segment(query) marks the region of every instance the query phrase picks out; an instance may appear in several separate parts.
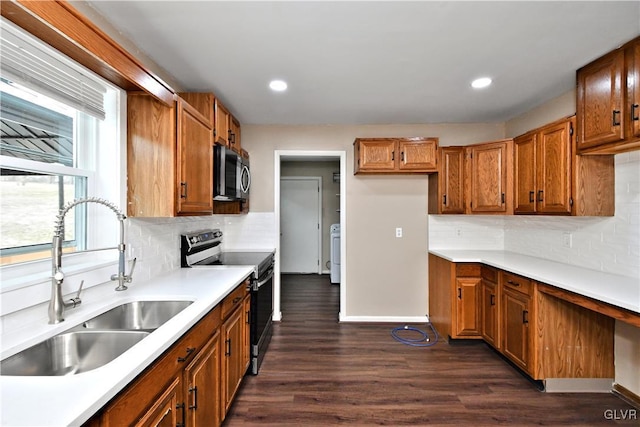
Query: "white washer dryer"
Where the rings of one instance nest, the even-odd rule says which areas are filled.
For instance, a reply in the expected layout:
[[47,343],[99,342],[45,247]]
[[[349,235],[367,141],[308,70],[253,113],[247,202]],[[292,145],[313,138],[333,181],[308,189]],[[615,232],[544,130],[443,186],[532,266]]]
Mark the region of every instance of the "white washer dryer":
[[330,227],[330,278],[332,284],[340,283],[340,260],[341,256],[340,251],[340,223],[336,224],[332,224]]

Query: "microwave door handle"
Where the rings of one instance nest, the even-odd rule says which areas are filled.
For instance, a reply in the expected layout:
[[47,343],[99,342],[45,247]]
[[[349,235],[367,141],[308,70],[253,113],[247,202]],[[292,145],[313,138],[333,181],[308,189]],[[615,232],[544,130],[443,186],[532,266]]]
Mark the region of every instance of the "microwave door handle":
[[243,193],[248,193],[249,190],[251,185],[251,176],[249,168],[245,165],[243,167],[242,176],[246,175],[247,179],[247,184],[245,188],[244,184],[244,180],[241,179],[241,189]]

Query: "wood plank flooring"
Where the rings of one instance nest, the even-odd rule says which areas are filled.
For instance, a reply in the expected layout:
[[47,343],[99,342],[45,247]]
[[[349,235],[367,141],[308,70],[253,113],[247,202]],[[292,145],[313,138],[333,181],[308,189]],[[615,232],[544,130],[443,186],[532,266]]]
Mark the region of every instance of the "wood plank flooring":
[[[342,424],[355,425],[446,425],[450,426],[531,425],[583,426],[640,425],[640,412],[613,394],[552,394],[538,391],[534,385],[484,343],[449,344],[441,341],[429,348],[410,347],[394,340],[390,332],[398,324],[368,324],[338,323],[339,299],[339,286],[330,284],[328,276],[306,275],[284,275],[282,279],[282,302],[283,321],[275,324],[273,338],[258,376],[247,376],[223,425],[227,427],[240,426],[322,426]],[[621,417],[636,414],[636,420],[621,420]],[[415,325],[424,330],[426,325]]]

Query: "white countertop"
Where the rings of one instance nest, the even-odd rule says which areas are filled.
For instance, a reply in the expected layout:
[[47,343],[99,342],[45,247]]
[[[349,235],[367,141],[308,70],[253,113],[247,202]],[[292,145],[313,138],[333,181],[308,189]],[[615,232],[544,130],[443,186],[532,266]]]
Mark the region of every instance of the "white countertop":
[[447,250],[433,249],[428,252],[453,262],[474,262],[481,263],[514,273],[528,278],[632,311],[640,315],[640,279],[618,275],[530,256],[505,251],[485,250]]
[[76,375],[53,377],[0,376],[0,406],[2,426],[77,426],[86,421],[214,307],[231,291],[253,272],[253,267],[242,267],[220,266],[200,269],[179,269],[169,274],[144,283],[133,283],[125,292],[114,292],[106,301],[100,302],[84,300],[82,305],[65,313],[65,321],[57,325],[40,324],[30,327],[27,333],[5,333],[2,337],[2,358],[6,357],[45,339],[75,326],[117,305],[138,300],[194,300],[192,304],[113,361],[97,369]]

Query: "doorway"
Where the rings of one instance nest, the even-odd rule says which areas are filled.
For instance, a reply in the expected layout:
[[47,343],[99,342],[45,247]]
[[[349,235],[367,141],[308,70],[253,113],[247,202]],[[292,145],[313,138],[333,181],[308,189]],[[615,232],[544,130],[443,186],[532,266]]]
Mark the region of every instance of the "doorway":
[[[341,281],[339,287],[340,300],[339,304],[340,308],[338,316],[341,321],[345,313],[346,303],[347,274],[346,255],[347,228],[346,223],[346,179],[340,179],[346,177],[346,151],[286,150],[276,150],[274,154],[274,201],[276,236],[276,262],[274,274],[274,321],[282,321],[281,300],[281,283],[282,251],[280,235],[281,231],[281,193],[282,163],[290,161],[335,161],[340,170],[335,172],[336,185],[339,190],[333,194],[333,198],[339,200],[339,205],[334,211],[338,218],[330,220],[342,224],[340,247],[340,269]],[[322,260],[320,266],[322,273],[329,273]],[[321,232],[329,232],[329,222],[322,227]]]
[[283,176],[280,181],[280,214],[280,260],[281,264],[280,269],[282,273],[322,273],[320,262],[322,247],[322,177],[301,177]]

